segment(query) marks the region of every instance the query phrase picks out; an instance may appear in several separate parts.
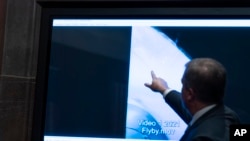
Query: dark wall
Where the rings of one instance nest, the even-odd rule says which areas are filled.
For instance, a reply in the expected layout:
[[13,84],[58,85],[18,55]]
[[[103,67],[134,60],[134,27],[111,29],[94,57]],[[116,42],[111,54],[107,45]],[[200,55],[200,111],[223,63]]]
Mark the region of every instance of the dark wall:
[[17,0],[1,0],[0,3],[0,60],[1,62],[0,67],[1,71],[0,80],[0,140],[7,141],[25,141],[29,140],[29,136],[31,129],[31,123],[33,99],[34,90],[36,65],[32,65],[31,63],[36,57],[36,52],[32,52],[36,49],[33,45],[34,39],[34,19],[35,21],[34,1],[30,0],[19,1]]
[[[2,57],[4,42],[4,32],[5,22],[6,6],[6,0],[1,0],[0,3],[0,62],[2,62]],[[0,69],[1,71],[1,66],[2,66],[0,63]]]

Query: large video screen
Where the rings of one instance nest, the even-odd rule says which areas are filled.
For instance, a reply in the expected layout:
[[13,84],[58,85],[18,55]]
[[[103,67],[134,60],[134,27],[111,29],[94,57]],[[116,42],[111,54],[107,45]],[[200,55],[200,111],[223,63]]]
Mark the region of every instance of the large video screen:
[[197,57],[211,57],[223,62],[223,57],[228,60],[231,53],[236,54],[242,47],[240,43],[248,46],[246,37],[250,37],[250,20],[228,19],[221,20],[217,19],[212,20],[182,19],[141,20],[121,19],[113,20],[89,19],[54,19],[53,22],[50,52],[47,98],[44,141],[78,141],[93,140],[97,141],[116,140],[179,140],[184,133],[187,125],[173,109],[164,101],[163,96],[159,93],[154,92],[144,86],[144,83],[150,83],[152,78],[149,72],[154,71],[156,75],[161,77],[167,81],[170,88],[181,91],[181,78],[185,68],[185,64],[191,59]]

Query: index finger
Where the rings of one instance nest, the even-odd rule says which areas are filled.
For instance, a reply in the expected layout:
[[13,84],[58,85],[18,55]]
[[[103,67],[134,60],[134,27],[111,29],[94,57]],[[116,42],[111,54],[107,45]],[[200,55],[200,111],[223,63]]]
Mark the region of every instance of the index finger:
[[157,78],[154,72],[155,71],[151,71],[151,73],[152,79],[156,79]]

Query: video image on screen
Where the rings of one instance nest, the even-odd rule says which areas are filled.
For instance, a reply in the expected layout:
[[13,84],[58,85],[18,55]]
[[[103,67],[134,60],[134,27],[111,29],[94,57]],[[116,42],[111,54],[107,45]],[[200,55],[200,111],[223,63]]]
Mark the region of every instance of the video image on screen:
[[[157,76],[167,80],[169,87],[180,92],[182,87],[181,80],[185,68],[185,64],[194,57],[218,57],[229,56],[231,52],[241,50],[239,46],[236,50],[231,47],[233,40],[225,41],[226,38],[231,39],[244,40],[244,38],[238,39],[239,34],[248,34],[250,30],[250,26],[249,21],[243,22],[239,20],[235,20],[231,22],[220,20],[106,20],[90,20],[54,19],[52,31],[50,60],[48,84],[48,92],[46,109],[45,130],[44,141],[51,141],[61,140],[66,141],[80,141],[91,140],[96,141],[117,140],[128,140],[132,139],[136,141],[147,140],[179,140],[185,132],[187,125],[181,118],[164,100],[161,94],[152,91],[143,85],[152,81],[150,73],[153,70]],[[223,43],[229,46],[226,53],[225,48],[217,49]],[[120,108],[118,102],[125,101],[125,108]],[[218,39],[217,45],[212,46],[212,39]],[[122,97],[119,95],[126,95],[126,98]],[[121,114],[122,118],[118,119]],[[118,132],[119,136],[115,136]]]
[[171,87],[179,91],[181,90],[181,78],[184,71],[185,64],[189,61],[189,58],[176,46],[175,42],[171,40],[168,36],[157,30],[153,27],[141,26],[143,27],[132,27],[132,39],[131,43],[130,66],[129,78],[128,97],[127,119],[126,128],[126,138],[157,139],[164,140],[169,139],[174,140],[178,140],[184,132],[186,128],[186,123],[167,105],[162,97],[162,95],[158,93],[154,93],[143,85],[146,82],[150,82],[151,80],[150,71],[153,70],[157,75],[162,76],[166,79]]

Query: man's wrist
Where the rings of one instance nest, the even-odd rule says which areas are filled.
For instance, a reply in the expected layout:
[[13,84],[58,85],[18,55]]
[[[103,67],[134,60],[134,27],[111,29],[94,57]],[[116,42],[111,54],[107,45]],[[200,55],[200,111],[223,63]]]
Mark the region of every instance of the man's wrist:
[[162,94],[164,98],[165,96],[166,98],[166,94],[167,95],[172,91],[174,90],[170,88],[166,89],[165,89]]

